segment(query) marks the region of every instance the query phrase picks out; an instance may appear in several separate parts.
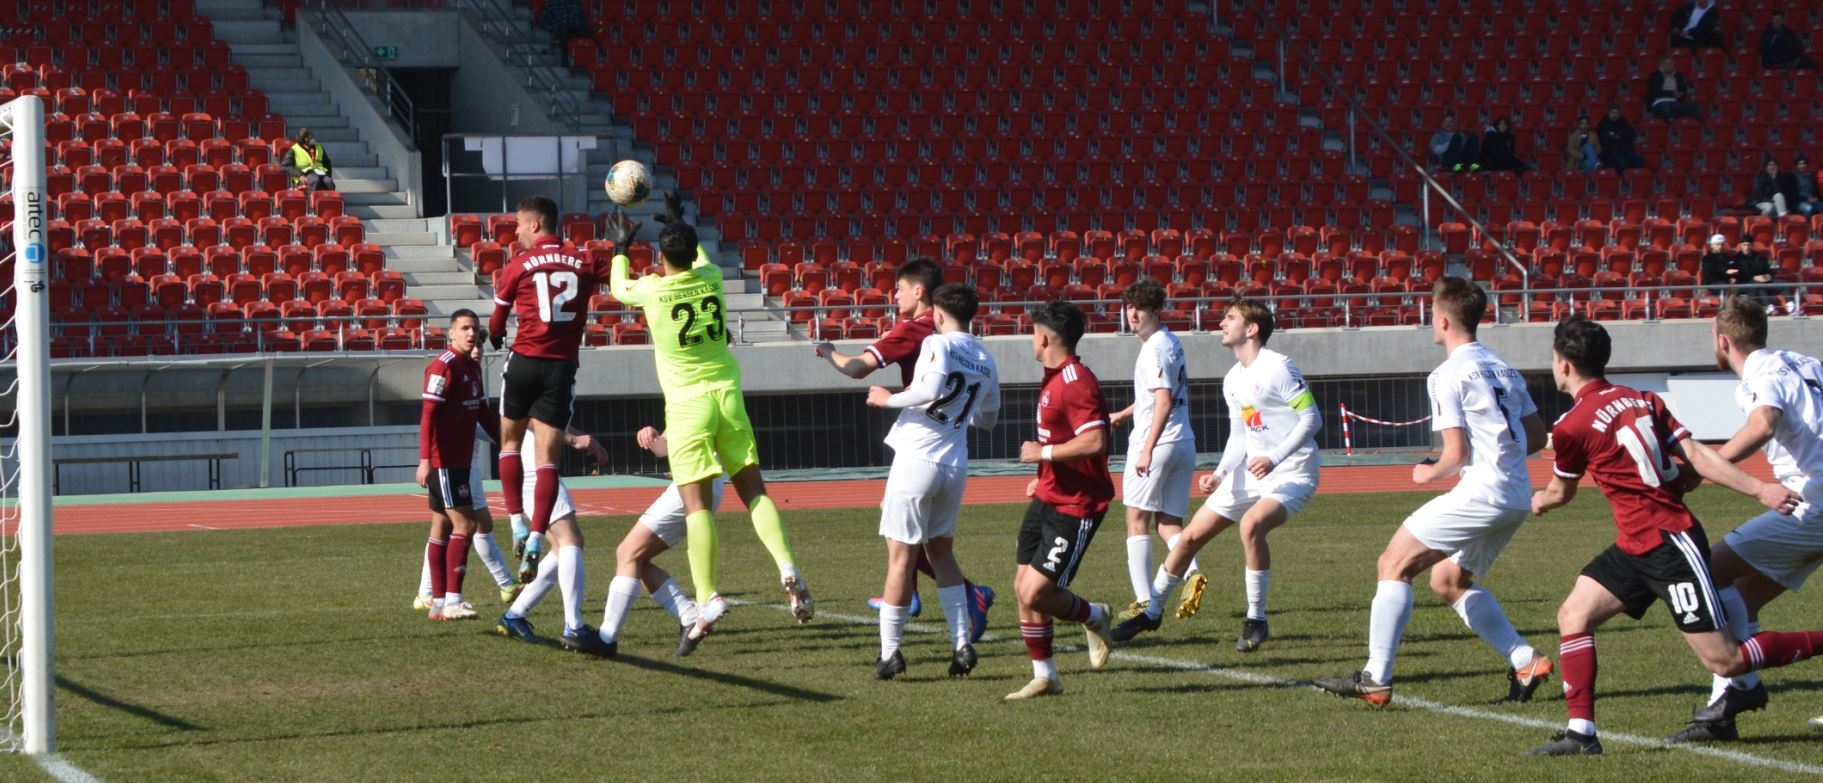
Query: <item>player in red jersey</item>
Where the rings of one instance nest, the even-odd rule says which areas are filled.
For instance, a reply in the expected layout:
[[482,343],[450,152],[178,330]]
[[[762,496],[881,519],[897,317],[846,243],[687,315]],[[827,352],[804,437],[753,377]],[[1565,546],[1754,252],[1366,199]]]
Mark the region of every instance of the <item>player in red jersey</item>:
[[[931,296],[942,283],[942,273],[938,266],[927,259],[918,258],[896,268],[894,297],[898,318],[892,329],[857,355],[849,356],[838,351],[833,343],[825,341],[813,347],[816,355],[850,378],[861,379],[884,367],[897,365],[901,375],[901,389],[910,385],[923,341],[935,332]],[[995,592],[990,588],[967,581],[971,642],[978,642],[986,628],[988,611],[995,601]],[[909,616],[916,617],[922,611],[914,575]],[[917,562],[917,571],[935,578],[935,573],[928,558],[920,551]],[[877,596],[868,600],[869,607],[878,611],[882,600]]]
[[477,424],[492,438],[500,438],[498,418],[486,405],[482,368],[473,356],[479,340],[478,315],[464,308],[453,314],[448,330],[449,347],[430,362],[424,374],[416,483],[428,489],[429,507],[433,515],[425,557],[431,580],[430,619],[453,620],[474,619],[478,614],[462,600],[462,589],[471,540],[478,526],[476,503],[481,476],[471,474]]
[[1067,589],[1114,496],[1113,484],[1108,469],[1109,415],[1097,378],[1074,353],[1086,326],[1086,315],[1074,304],[1052,300],[1033,313],[1033,355],[1045,368],[1037,412],[1038,440],[1022,442],[1020,462],[1038,464],[1038,476],[1026,488],[1031,500],[1018,535],[1015,588],[1018,599],[1020,626],[1034,669],[1034,679],[1021,689],[1005,696],[1007,702],[1063,693],[1053,657],[1053,617],[1085,625],[1091,668],[1102,668],[1109,658],[1109,610],[1106,604],[1087,602]]
[[[559,488],[558,464],[565,444],[564,433],[571,420],[575,379],[589,300],[606,276],[606,269],[582,252],[565,248],[556,234],[559,213],[552,199],[535,195],[520,202],[517,213],[517,239],[526,248],[508,261],[498,283],[488,334],[495,348],[500,349],[509,312],[516,313],[519,325],[503,371],[499,468],[503,494],[517,540],[523,519],[530,531],[515,547],[523,553],[522,580],[526,579],[544,554],[547,531],[558,560],[559,583],[567,603],[579,600],[585,585],[581,533],[573,522],[550,523]],[[523,508],[524,469],[520,448],[529,424],[538,447],[531,514]],[[565,629],[563,639],[596,639],[598,634],[586,627]],[[614,235],[622,246],[631,240],[632,229]]]
[[1813,655],[1823,644],[1823,630],[1787,633],[1765,632],[1738,643],[1725,631],[1728,621],[1711,582],[1707,536],[1682,499],[1687,487],[1694,484],[1670,457],[1676,456],[1697,473],[1788,515],[1803,499],[1782,486],[1753,479],[1709,447],[1694,440],[1657,395],[1611,384],[1603,375],[1612,350],[1609,336],[1601,324],[1577,315],[1556,326],[1551,369],[1558,389],[1576,400],[1553,427],[1554,478],[1532,498],[1533,512],[1540,515],[1572,501],[1581,477],[1587,473],[1608,498],[1618,532],[1616,542],[1585,566],[1558,613],[1562,674],[1570,720],[1568,727],[1529,755],[1601,754],[1594,721],[1594,686],[1597,668],[1593,631],[1621,612],[1640,619],[1656,598],[1664,601],[1693,651],[1713,673],[1724,676],[1791,664]]

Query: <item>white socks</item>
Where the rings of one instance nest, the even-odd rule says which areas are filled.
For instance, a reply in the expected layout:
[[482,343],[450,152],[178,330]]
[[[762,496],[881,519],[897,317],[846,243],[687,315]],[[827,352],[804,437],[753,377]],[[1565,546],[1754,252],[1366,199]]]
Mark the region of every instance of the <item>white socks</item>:
[[[1749,620],[1749,614],[1744,600],[1736,589],[1731,586],[1718,591],[1718,597],[1726,616],[1728,633],[1736,643],[1744,642],[1760,631],[1759,622]],[[1711,704],[1722,697],[1726,689],[1730,687],[1742,690],[1753,689],[1759,682],[1758,672],[1751,672],[1733,679],[1713,675]]]
[[505,590],[513,587],[514,580],[504,560],[501,552],[491,532],[489,533],[478,533],[471,538],[474,549],[500,589]]
[[[938,594],[954,648],[959,649],[964,645],[969,643],[970,631],[970,618],[967,610],[968,596],[966,583],[948,587],[938,587]],[[881,622],[885,624],[884,614]]]
[[640,591],[640,585],[638,579],[631,577],[617,576],[611,581],[604,609],[603,620],[598,630],[602,641],[611,643],[616,642],[632,604]]
[[421,577],[418,594],[421,597],[441,598],[431,595],[432,589],[429,562],[427,557],[421,557]]
[[1475,632],[1492,648],[1506,659],[1513,668],[1517,669],[1529,664],[1536,656],[1536,650],[1525,643],[1513,626],[1494,596],[1479,586],[1472,586],[1452,606],[1468,627]]
[[1154,619],[1162,619],[1163,607],[1177,587],[1184,581],[1185,577],[1170,574],[1161,564],[1150,588],[1150,601],[1144,613]]
[[1265,610],[1268,585],[1270,578],[1270,570],[1257,571],[1245,569],[1245,585],[1248,607],[1246,617],[1251,620],[1266,620]]
[[525,588],[506,613],[509,617],[524,618],[557,584],[557,563],[555,557],[546,557],[541,560],[534,578]]
[[898,651],[902,642],[909,608],[882,603],[879,612],[879,623],[881,646],[881,661],[885,661]]
[[1058,682],[1059,678],[1055,664],[1053,659],[1045,659],[1043,660],[1033,661],[1034,678],[1046,679]]
[[1396,650],[1411,615],[1413,603],[1413,589],[1411,584],[1400,580],[1384,580],[1379,582],[1371,606],[1369,636],[1369,657],[1364,670],[1376,683],[1390,684]]
[[[1167,551],[1175,550],[1182,536],[1182,532],[1170,536],[1167,540]],[[1193,557],[1188,566],[1185,572],[1186,577],[1191,574],[1197,573],[1201,571],[1199,562]]]
[[1150,583],[1148,577],[1152,569],[1152,537],[1148,534],[1130,536],[1126,539],[1128,571],[1136,602],[1144,602],[1150,599]]
[[682,592],[674,579],[668,579],[652,593],[652,599],[662,608],[682,625],[695,625],[698,613],[695,603]]
[[582,606],[585,582],[585,573],[583,559],[583,551],[580,547],[566,546],[560,548],[553,554],[558,566],[558,580],[561,590],[564,607],[565,631],[576,629],[584,625]]

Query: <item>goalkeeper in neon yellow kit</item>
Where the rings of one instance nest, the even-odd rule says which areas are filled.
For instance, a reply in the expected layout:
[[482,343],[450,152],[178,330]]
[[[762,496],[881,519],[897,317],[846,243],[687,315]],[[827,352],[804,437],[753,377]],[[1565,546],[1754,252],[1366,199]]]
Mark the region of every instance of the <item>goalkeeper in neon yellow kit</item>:
[[[700,248],[694,228],[684,222],[676,193],[666,194],[667,212],[658,242],[664,273],[630,280],[628,256],[618,254],[612,259],[611,293],[617,300],[643,309],[653,338],[657,373],[665,399],[669,465],[685,506],[689,562],[702,616],[695,627],[686,631],[685,643],[700,639],[727,608],[716,590],[717,535],[711,498],[711,481],[725,471],[748,509],[757,534],[777,563],[793,616],[802,624],[814,616],[814,604],[803,578],[795,568],[789,542],[776,505],[766,493],[757,447],[740,388],[740,368],[728,347],[730,336],[724,319],[723,272]],[[623,249],[640,226],[609,219],[606,237]]]

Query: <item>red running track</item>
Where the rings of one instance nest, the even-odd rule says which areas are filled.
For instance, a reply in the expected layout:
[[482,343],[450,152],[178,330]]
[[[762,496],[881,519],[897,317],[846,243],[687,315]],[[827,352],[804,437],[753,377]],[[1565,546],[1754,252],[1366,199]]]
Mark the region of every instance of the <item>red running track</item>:
[[[53,521],[59,534],[160,532],[349,524],[379,524],[423,521],[429,518],[424,494],[387,496],[322,497],[137,504],[59,505]],[[781,509],[871,509],[877,507],[885,479],[772,483],[769,489]],[[1410,483],[1410,465],[1325,467],[1321,480],[1321,494],[1344,494],[1397,491],[1439,492],[1454,483],[1418,487]],[[637,515],[663,491],[661,487],[590,489],[572,491],[573,499],[582,515]],[[964,501],[969,504],[1023,503],[1027,477],[998,476],[970,478]],[[1528,465],[1536,486],[1551,474],[1548,458],[1533,458]],[[1772,477],[1764,458],[1756,455],[1742,465],[1748,472],[1765,480]],[[505,514],[496,502],[495,513]]]

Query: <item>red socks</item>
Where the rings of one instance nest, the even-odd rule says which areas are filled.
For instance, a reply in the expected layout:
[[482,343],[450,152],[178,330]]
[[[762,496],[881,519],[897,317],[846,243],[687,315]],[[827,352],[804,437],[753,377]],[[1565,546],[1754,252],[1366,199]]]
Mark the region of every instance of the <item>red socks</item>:
[[1756,635],[1740,645],[1741,656],[1748,664],[1750,672],[1765,668],[1773,668],[1793,664],[1815,655],[1818,648],[1823,646],[1823,631],[1795,632],[1764,632]]
[[534,506],[528,521],[533,531],[542,532],[547,530],[560,486],[559,475],[557,465],[539,465],[536,472],[534,491]]
[[[454,534],[448,539],[446,560],[447,574],[444,594],[462,594],[466,565],[470,550],[470,537],[462,534]],[[433,589],[435,589],[435,580],[433,576]]]
[[1028,650],[1029,657],[1034,661],[1043,661],[1050,660],[1053,656],[1053,626],[1051,622],[1047,621],[1042,623],[1020,623],[1021,633]]
[[500,451],[498,463],[506,509],[509,514],[523,514],[523,467],[519,451]]
[[1091,615],[1091,603],[1078,596],[1071,595],[1071,606],[1061,618],[1070,621],[1080,623],[1087,622]]
[[431,593],[433,599],[440,600],[445,596],[448,541],[428,538],[426,550],[426,559],[431,579]]
[[1594,689],[1597,673],[1597,660],[1593,634],[1580,633],[1560,636],[1560,658],[1565,695],[1569,717],[1573,720],[1579,719],[1594,722]]

